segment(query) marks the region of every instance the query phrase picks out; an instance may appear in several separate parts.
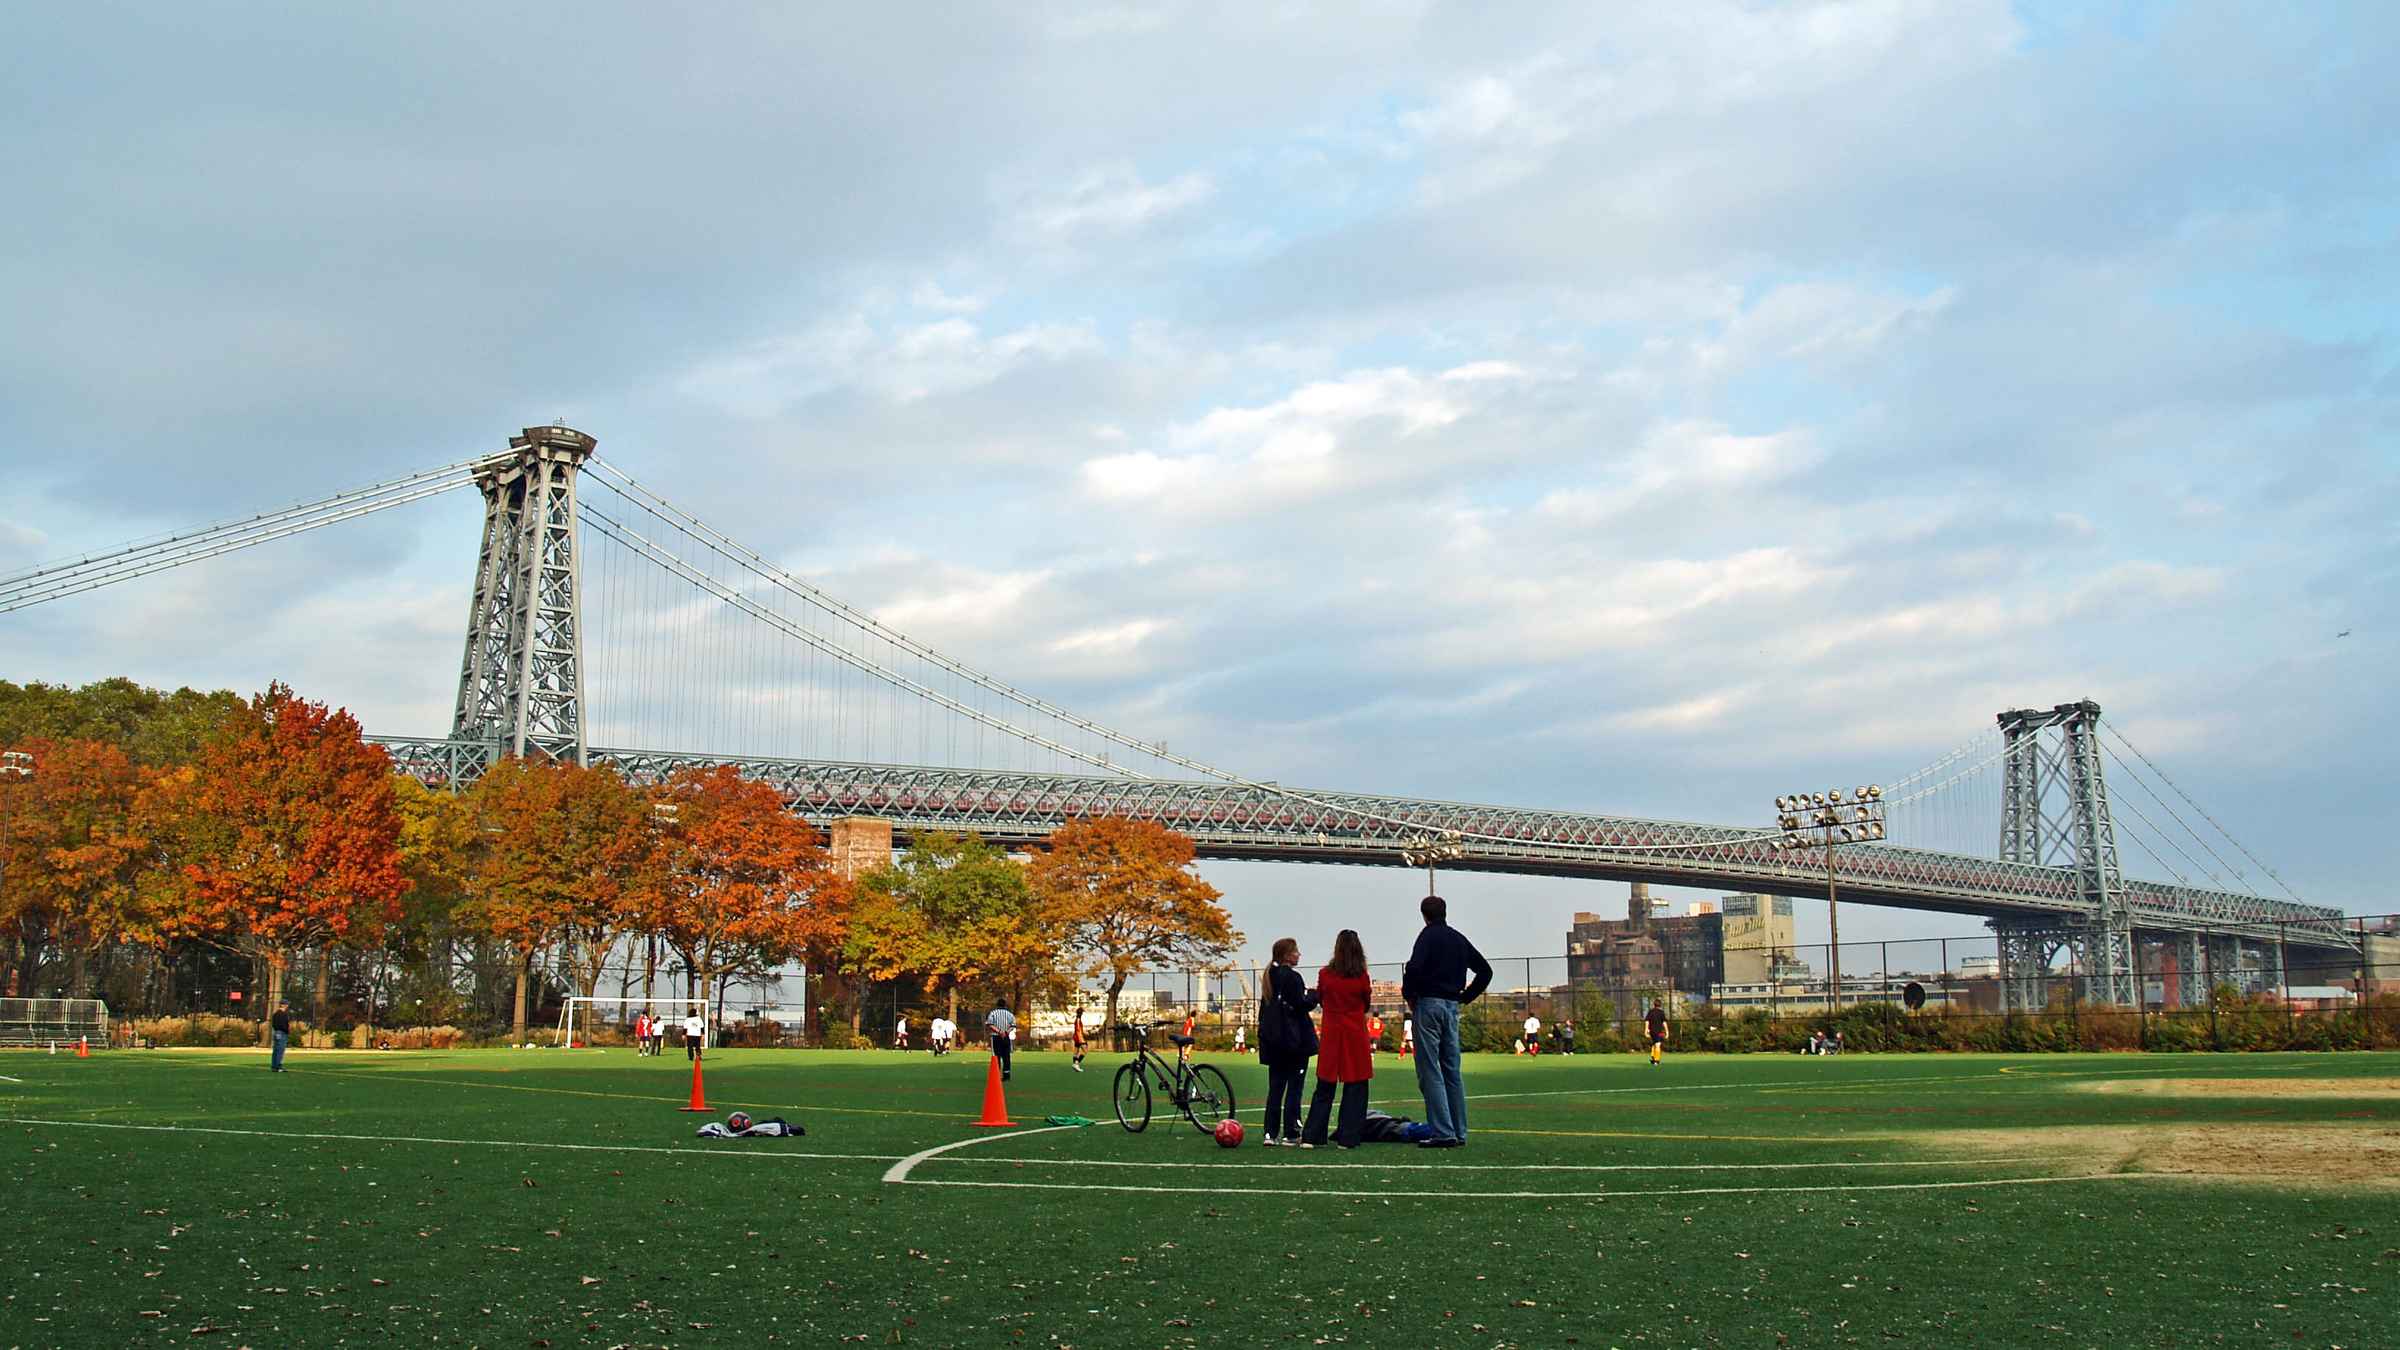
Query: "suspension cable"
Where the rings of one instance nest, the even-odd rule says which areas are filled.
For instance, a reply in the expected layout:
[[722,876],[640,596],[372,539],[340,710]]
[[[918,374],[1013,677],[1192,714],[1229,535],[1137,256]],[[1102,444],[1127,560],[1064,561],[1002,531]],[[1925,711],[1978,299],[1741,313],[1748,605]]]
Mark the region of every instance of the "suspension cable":
[[2247,858],[2286,891],[2294,900],[2304,902],[2298,894],[2275,870],[2251,852],[2168,775],[2135,745],[2111,724],[2103,723],[2104,730],[2139,758],[2171,789]]

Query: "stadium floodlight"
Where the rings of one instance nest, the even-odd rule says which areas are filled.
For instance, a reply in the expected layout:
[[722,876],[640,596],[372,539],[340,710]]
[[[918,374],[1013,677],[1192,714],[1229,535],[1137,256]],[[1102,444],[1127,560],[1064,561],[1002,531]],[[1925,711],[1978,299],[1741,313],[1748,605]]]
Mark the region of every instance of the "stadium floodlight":
[[1419,835],[1408,840],[1402,845],[1401,856],[1406,865],[1426,867],[1427,875],[1427,895],[1437,894],[1436,869],[1438,861],[1462,859],[1467,851],[1463,841],[1455,832],[1445,831],[1440,835]]
[[1824,848],[1829,927],[1829,1005],[1838,1009],[1841,995],[1836,852],[1838,845],[1876,841],[1886,838],[1885,804],[1880,784],[1858,787],[1846,800],[1843,789],[1776,797],[1777,827],[1782,833],[1775,846],[1790,853],[1820,846]]
[[[0,753],[0,783],[18,783],[32,779],[35,772],[33,756],[29,752],[12,748]],[[4,876],[5,863],[10,850],[13,818],[6,795],[0,793],[0,876]]]

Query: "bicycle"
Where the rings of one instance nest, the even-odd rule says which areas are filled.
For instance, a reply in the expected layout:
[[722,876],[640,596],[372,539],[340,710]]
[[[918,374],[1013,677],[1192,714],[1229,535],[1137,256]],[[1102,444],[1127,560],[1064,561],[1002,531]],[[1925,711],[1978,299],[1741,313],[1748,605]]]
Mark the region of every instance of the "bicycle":
[[[1112,1093],[1116,1116],[1125,1131],[1137,1133],[1147,1128],[1153,1112],[1152,1085],[1153,1079],[1179,1114],[1203,1133],[1212,1133],[1219,1123],[1235,1115],[1235,1100],[1228,1080],[1218,1068],[1180,1058],[1171,1065],[1147,1044],[1151,1025],[1119,1025],[1118,1032],[1133,1039],[1134,1059],[1120,1067],[1114,1078]],[[1190,1048],[1195,1038],[1176,1034],[1170,1040],[1179,1047]]]

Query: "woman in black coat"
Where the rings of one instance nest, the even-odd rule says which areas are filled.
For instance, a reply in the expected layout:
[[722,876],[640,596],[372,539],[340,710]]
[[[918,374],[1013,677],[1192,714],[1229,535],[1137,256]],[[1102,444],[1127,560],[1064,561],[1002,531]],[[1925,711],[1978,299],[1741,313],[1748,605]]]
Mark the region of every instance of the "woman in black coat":
[[1263,1132],[1265,1146],[1296,1145],[1300,1137],[1301,1096],[1309,1061],[1318,1050],[1318,1034],[1308,1014],[1318,1006],[1318,998],[1296,970],[1300,957],[1296,938],[1284,937],[1274,944],[1259,1016],[1259,1056],[1268,1073],[1268,1091]]

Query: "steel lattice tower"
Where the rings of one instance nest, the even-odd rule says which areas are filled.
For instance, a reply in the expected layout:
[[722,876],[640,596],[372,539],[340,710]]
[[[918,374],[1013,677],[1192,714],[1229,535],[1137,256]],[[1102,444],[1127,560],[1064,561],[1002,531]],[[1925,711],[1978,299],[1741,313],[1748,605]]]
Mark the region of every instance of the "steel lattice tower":
[[2040,980],[2059,946],[2076,948],[2089,996],[2120,1007],[2138,1006],[2132,913],[2122,874],[2098,742],[2101,708],[2086,699],[2047,710],[2015,710],[1998,715],[2005,746],[2005,772],[1999,857],[2005,861],[2071,868],[2095,919],[2071,930],[2024,922],[1994,925],[2000,936],[2003,988],[2012,1009],[2038,1007]]
[[597,446],[594,437],[557,425],[527,429],[509,441],[516,457],[479,468],[475,477],[487,506],[454,715],[452,738],[495,743],[502,755],[538,755],[582,764],[586,756],[581,700],[581,630],[576,483],[578,472]]

